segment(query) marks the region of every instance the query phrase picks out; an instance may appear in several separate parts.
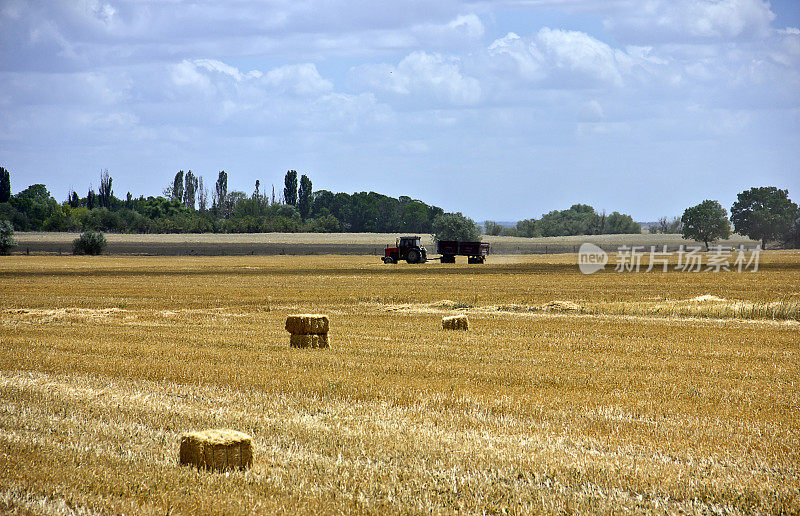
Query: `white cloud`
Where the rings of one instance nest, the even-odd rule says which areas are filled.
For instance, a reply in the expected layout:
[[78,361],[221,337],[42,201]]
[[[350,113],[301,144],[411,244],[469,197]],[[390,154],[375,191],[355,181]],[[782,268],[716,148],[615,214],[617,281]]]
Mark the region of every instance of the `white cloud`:
[[317,70],[315,65],[310,63],[302,63],[304,64],[287,65],[269,71],[263,77],[263,83],[267,85],[272,89],[282,92],[288,92],[298,96],[317,96],[328,92],[333,89],[333,83],[330,81],[321,77]]
[[582,32],[543,28],[539,33],[537,37],[538,42],[554,66],[560,69],[565,69],[583,75],[593,77],[612,84],[621,85],[623,81],[623,76],[629,72],[633,64],[632,59],[622,51],[613,49],[608,45]]
[[355,83],[361,87],[365,86],[400,96],[413,96],[417,100],[429,98],[456,105],[473,105],[481,99],[481,88],[478,80],[462,73],[458,59],[435,53],[429,53],[418,51],[410,54],[404,58],[395,66],[384,64],[359,66],[351,71]]
[[505,36],[494,41],[488,48],[489,54],[496,57],[505,57],[511,60],[510,67],[523,79],[529,81],[540,80],[546,76],[545,66],[545,57],[539,49],[536,44],[528,39],[523,39],[512,31],[505,35]]
[[762,0],[650,0],[636,4],[635,8],[620,11],[609,16],[605,22],[606,27],[624,40],[635,41],[655,41],[720,40],[755,39],[767,36],[770,31],[770,25],[776,16],[771,10],[769,2]]
[[261,72],[257,70],[250,71],[246,74],[242,74],[237,68],[226,64],[220,61],[211,59],[199,59],[191,61],[198,67],[199,67],[209,71],[221,73],[229,76],[238,82],[247,79],[254,78],[258,78],[262,76]]
[[252,70],[244,74],[237,68],[220,61],[211,59],[197,59],[195,60],[184,60],[172,67],[171,77],[172,83],[182,91],[192,91],[208,97],[217,96],[222,100],[232,101],[245,100],[252,102],[263,96],[273,96],[290,95],[300,97],[316,97],[331,91],[334,87],[332,82],[320,76],[314,64],[306,63],[287,65],[274,68],[264,73],[258,70]]
[[180,88],[187,88],[198,91],[207,95],[212,93],[214,89],[211,80],[208,75],[204,73],[199,69],[198,65],[188,60],[185,60],[173,66],[171,72],[171,78],[174,85]]
[[512,32],[496,40],[488,48],[489,54],[499,60],[506,59],[511,61],[506,63],[513,68],[520,78],[530,81],[541,81],[545,79],[561,84],[575,86],[595,86],[601,84],[622,86],[626,77],[631,71],[634,65],[634,59],[624,51],[615,49],[583,32],[552,29],[546,27],[530,38],[522,38]]
[[474,14],[470,14],[466,15],[460,15],[450,22],[446,24],[447,28],[462,34],[470,38],[478,38],[484,35],[485,29],[479,17]]

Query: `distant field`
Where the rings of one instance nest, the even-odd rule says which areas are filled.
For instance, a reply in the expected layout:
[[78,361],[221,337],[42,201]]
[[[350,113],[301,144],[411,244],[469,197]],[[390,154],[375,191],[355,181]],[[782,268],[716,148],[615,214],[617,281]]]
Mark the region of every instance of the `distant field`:
[[[23,514],[110,513],[140,514],[317,513],[605,513],[798,514],[800,506],[800,252],[764,252],[759,272],[578,273],[575,255],[493,256],[486,265],[384,265],[371,256],[138,257],[0,256],[0,510]],[[219,475],[177,465],[179,434],[210,427],[230,427],[253,435],[254,461],[252,470]],[[288,313],[323,312],[331,316],[331,350],[290,349],[283,323]],[[441,317],[459,312],[469,315],[469,332],[442,331]]]
[[[385,244],[394,243],[399,234],[351,233],[325,233],[197,234],[109,234],[105,235],[109,243],[107,250],[109,254],[168,255],[288,255],[339,254],[353,255],[382,254]],[[633,235],[607,235],[539,238],[498,237],[484,236],[483,240],[491,244],[493,254],[547,254],[575,252],[582,242],[592,242],[609,251],[615,250],[619,245],[660,246],[667,245],[671,251],[682,245],[698,245],[697,242],[684,240],[678,235],[659,235],[637,234]],[[15,253],[71,254],[71,243],[79,234],[38,232],[40,233],[17,233],[15,237],[19,245]],[[746,238],[736,236],[719,244],[736,247],[740,245],[751,247],[758,244]],[[423,245],[435,250],[431,235],[423,235]]]

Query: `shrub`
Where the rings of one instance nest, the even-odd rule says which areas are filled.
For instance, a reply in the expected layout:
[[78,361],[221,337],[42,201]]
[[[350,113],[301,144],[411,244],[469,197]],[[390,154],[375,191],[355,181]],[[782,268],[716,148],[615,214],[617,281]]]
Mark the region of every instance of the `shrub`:
[[105,237],[102,233],[90,230],[85,231],[81,236],[73,241],[73,254],[79,254],[98,255],[102,253],[107,244]]
[[312,220],[307,223],[304,229],[309,232],[320,233],[330,233],[339,232],[341,227],[339,222],[336,218],[329,214],[328,214]]
[[0,222],[0,255],[8,255],[11,249],[17,246],[17,245],[14,239],[14,232],[13,225],[8,220]]

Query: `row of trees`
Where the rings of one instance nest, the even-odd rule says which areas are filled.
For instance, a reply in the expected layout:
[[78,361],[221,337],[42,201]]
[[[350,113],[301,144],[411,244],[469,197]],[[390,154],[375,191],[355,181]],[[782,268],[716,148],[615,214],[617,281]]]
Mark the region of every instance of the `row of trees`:
[[[394,198],[373,192],[336,193],[326,190],[313,191],[311,179],[292,170],[286,172],[282,194],[276,198],[274,185],[270,196],[262,192],[259,180],[251,194],[240,191],[228,191],[228,174],[220,170],[209,199],[203,179],[192,172],[179,171],[169,183],[162,196],[134,198],[129,191],[123,200],[114,195],[112,178],[106,169],[101,172],[98,193],[90,186],[85,198],[71,190],[65,203],[58,203],[41,183],[33,185],[11,196],[11,176],[5,168],[0,167],[0,221],[9,221],[15,230],[131,232],[135,233],[224,232],[319,232],[456,233],[459,240],[477,240],[479,232],[473,221],[460,214],[447,214],[440,208],[406,196]],[[800,246],[800,209],[788,198],[788,191],[772,187],[760,187],[741,192],[732,207],[730,221],[725,210],[717,201],[707,200],[686,210],[680,219],[662,219],[649,231],[665,233],[681,232],[684,237],[708,244],[731,235],[731,221],[736,232],[767,244],[776,241],[792,246]],[[510,235],[523,237],[639,233],[642,229],[630,216],[616,212],[606,215],[585,204],[575,204],[568,209],[551,211],[540,218],[519,221],[514,228],[505,228],[492,221],[485,221],[485,233],[492,235]]]
[[487,235],[498,235],[528,237],[539,237],[604,234],[628,234],[641,232],[641,225],[635,222],[630,215],[613,212],[609,215],[597,213],[593,207],[585,204],[576,204],[565,210],[555,210],[543,215],[540,219],[531,218],[517,222],[516,227],[510,228],[504,227],[493,221],[485,221],[484,230]]
[[730,220],[725,209],[717,200],[706,200],[695,206],[686,209],[681,219],[683,237],[701,242],[707,246],[718,240],[728,238],[731,233],[731,221],[735,232],[755,240],[760,240],[762,249],[766,248],[768,243],[777,241],[792,247],[800,247],[800,209],[788,196],[788,190],[782,190],[775,187],[759,187],[740,192],[732,207]]
[[95,231],[140,233],[215,232],[337,232],[342,231],[431,233],[435,217],[445,213],[442,209],[408,197],[393,198],[373,192],[362,192],[353,194],[335,193],[325,190],[314,192],[311,179],[292,170],[286,172],[282,194],[276,198],[274,185],[270,196],[262,192],[260,181],[256,181],[252,194],[228,189],[228,173],[220,171],[210,196],[202,178],[189,171],[179,171],[164,190],[163,196],[134,198],[129,191],[123,200],[114,196],[113,181],[107,170],[101,171],[99,192],[90,187],[83,198],[71,190],[66,201],[58,204],[43,184],[31,185],[14,196],[10,195],[10,175],[6,169],[0,167],[0,193],[7,192],[0,204],[0,220],[9,220],[17,231]]

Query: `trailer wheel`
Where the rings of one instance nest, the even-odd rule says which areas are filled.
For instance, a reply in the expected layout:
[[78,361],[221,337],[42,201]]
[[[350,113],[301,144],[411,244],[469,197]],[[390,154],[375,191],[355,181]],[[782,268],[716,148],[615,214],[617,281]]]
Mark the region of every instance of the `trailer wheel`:
[[443,255],[440,259],[442,263],[455,263],[455,256],[453,255]]

